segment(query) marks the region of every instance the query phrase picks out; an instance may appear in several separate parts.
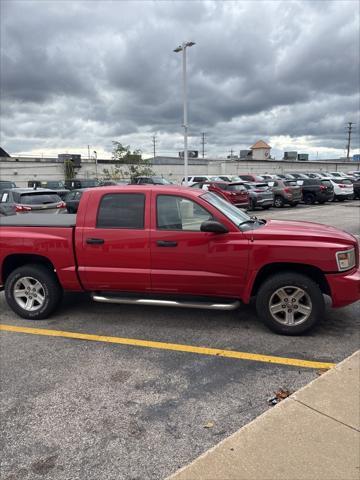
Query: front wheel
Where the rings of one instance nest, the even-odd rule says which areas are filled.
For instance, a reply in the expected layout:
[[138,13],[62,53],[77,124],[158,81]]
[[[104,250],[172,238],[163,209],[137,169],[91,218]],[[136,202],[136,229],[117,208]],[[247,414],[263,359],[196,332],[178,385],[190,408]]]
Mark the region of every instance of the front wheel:
[[62,289],[54,273],[45,266],[33,264],[29,264],[18,268],[11,273],[8,277],[5,284],[5,295],[7,302],[14,312],[25,319],[38,320],[47,318],[53,312],[60,302],[62,297]]
[[323,315],[325,306],[322,293],[318,285],[310,278],[302,274],[287,272],[276,274],[267,279],[260,287],[256,299],[256,304],[257,314],[270,329],[277,333],[287,335],[298,335],[307,331],[315,325]]

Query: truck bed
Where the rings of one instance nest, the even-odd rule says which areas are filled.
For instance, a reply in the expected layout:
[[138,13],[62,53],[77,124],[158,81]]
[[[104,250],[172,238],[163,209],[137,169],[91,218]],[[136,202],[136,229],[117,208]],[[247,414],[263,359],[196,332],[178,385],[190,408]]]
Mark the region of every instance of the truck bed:
[[19,214],[21,215],[16,215],[0,217],[0,226],[33,227],[60,227],[64,228],[68,227],[70,228],[76,226],[76,214]]

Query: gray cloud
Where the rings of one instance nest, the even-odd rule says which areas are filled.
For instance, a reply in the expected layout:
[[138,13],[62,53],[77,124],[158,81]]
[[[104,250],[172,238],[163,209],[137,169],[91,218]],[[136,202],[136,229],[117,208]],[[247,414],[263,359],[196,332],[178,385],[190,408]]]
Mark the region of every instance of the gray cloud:
[[[188,50],[189,118],[192,144],[197,147],[201,131],[207,131],[209,153],[224,154],[231,148],[246,148],[258,138],[274,141],[278,149],[284,142],[280,137],[288,137],[291,144],[307,145],[311,153],[321,146],[330,149],[334,155],[342,155],[345,142],[345,122],[359,120],[359,3],[355,1],[286,1],[228,2],[206,1],[196,2],[102,1],[13,1],[1,2],[1,83],[2,105],[2,146],[12,152],[84,148],[89,143],[110,152],[112,139],[117,139],[151,154],[151,134],[158,133],[158,153],[175,154],[181,146],[182,101],[181,78],[181,56],[172,51],[183,40],[195,40],[197,45]],[[359,148],[359,135],[355,134],[353,144]]]

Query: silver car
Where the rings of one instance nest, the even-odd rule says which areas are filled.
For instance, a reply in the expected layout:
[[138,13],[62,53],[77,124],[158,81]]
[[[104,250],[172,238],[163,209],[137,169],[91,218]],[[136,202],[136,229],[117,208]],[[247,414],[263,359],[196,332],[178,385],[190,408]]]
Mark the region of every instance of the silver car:
[[274,195],[271,188],[267,183],[249,182],[242,184],[247,188],[249,195],[249,208],[254,211],[257,207],[261,207],[263,209],[269,209],[273,205],[274,199]]
[[38,189],[26,188],[14,188],[12,189],[1,191],[0,203],[6,212],[7,211],[13,210],[15,206],[16,213],[59,213],[63,211],[66,206],[64,201],[52,190],[39,188]]

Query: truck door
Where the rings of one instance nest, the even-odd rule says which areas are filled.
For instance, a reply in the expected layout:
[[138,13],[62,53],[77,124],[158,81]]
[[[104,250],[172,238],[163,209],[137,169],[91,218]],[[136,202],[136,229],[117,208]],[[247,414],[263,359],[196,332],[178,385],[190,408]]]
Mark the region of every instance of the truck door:
[[[244,288],[245,277],[248,266],[248,246],[249,242],[246,236],[241,232],[228,220],[224,219],[220,213],[210,207],[206,207],[206,202],[199,203],[185,195],[168,195],[154,192],[152,200],[151,257],[151,271],[152,291],[159,293],[167,293],[230,297],[239,298]],[[200,230],[201,223],[210,219],[219,220],[229,228],[229,232],[224,234],[204,232]]]
[[83,285],[88,291],[103,291],[144,292],[150,289],[150,267],[149,208],[147,200],[151,192],[134,191],[128,186],[125,192],[97,189],[93,191],[88,199],[83,221],[83,226],[76,227],[76,248],[79,274]]

